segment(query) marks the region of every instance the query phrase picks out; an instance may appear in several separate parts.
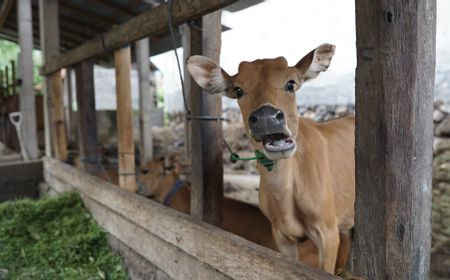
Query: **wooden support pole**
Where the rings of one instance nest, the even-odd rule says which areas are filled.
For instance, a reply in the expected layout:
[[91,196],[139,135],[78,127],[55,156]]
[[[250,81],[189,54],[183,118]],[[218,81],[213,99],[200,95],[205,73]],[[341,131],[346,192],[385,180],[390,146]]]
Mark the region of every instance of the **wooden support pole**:
[[51,81],[52,104],[51,102],[53,127],[55,138],[54,144],[55,156],[56,158],[63,161],[67,159],[67,139],[65,125],[65,114],[64,110],[63,89],[62,81],[61,76],[61,72],[59,71],[54,73],[47,77],[47,81]]
[[[204,221],[218,226],[222,225],[223,176],[223,145],[222,126],[220,121],[210,121],[192,120],[191,158],[192,162],[192,183],[191,212],[193,216]],[[203,17],[202,30],[203,30],[202,43],[203,54],[219,63],[221,42],[221,11],[216,11]],[[222,112],[221,105],[221,96],[216,96],[196,91],[192,91],[190,98],[190,105],[193,116],[220,116]]]
[[94,73],[93,71],[94,65],[92,61],[88,60],[77,64],[75,69],[76,73],[76,95],[78,107],[78,130],[79,156],[81,168],[92,174],[96,174],[100,171],[98,163],[100,159],[99,154],[97,132],[96,111],[95,100],[94,77]]
[[67,68],[66,80],[68,104],[67,103],[68,115],[68,142],[72,144],[73,149],[78,147],[77,136],[77,128],[76,130],[78,120],[76,119],[74,109],[74,102],[76,99],[76,95],[74,99],[73,82],[73,76],[74,72],[72,68]]
[[[19,63],[21,82],[19,101],[20,103],[20,110],[22,113],[22,122],[21,131],[26,152],[30,159],[35,159],[39,157],[36,117],[36,100],[33,85],[33,44],[32,13],[31,0],[22,0],[17,2],[18,24],[20,55]],[[12,74],[11,91],[14,96],[16,92],[16,71],[14,61],[11,61]]]
[[5,94],[4,85],[4,74],[3,70],[0,70],[0,96],[3,97],[7,94]]
[[118,150],[119,164],[119,184],[121,187],[133,192],[136,192],[135,162],[133,128],[133,115],[131,99],[131,59],[130,46],[116,50],[114,53],[114,57],[116,76],[116,89],[117,111]]
[[9,71],[9,67],[7,66],[5,66],[5,77],[6,91],[6,95],[9,96],[10,94],[10,86]]
[[[16,95],[17,93],[17,72],[16,65],[14,60],[10,60],[12,72],[12,79],[11,77],[12,83],[12,95]],[[19,40],[20,42],[20,30],[19,31]],[[23,45],[19,42],[19,46]],[[19,27],[20,29],[20,24],[19,23]]]
[[154,93],[152,87],[150,87],[150,67],[149,56],[150,58],[149,49],[149,39],[145,38],[136,42],[136,57],[138,69],[139,85],[139,114],[140,136],[140,163],[142,167],[153,158],[153,142],[151,130],[151,119],[152,111],[154,108],[154,99],[153,97]]
[[[60,43],[59,38],[58,0],[39,0],[39,10],[40,32],[40,38],[42,54],[44,63],[48,63],[54,57],[59,56],[59,47]],[[46,156],[55,156],[55,131],[52,122],[52,109],[51,111],[53,93],[52,92],[52,75],[47,75],[44,80],[45,81],[44,100],[44,113],[45,135],[45,146]],[[54,70],[57,71],[62,68],[59,68]]]
[[[182,40],[183,54],[183,61],[187,61],[187,60],[191,55],[200,54],[202,53],[202,43],[201,32],[195,30],[188,24],[182,24],[181,27]],[[186,102],[190,105],[190,97],[193,91],[198,91],[200,95],[202,90],[198,86],[192,79],[186,67],[184,67],[184,83],[186,98]],[[185,157],[186,163],[191,164],[191,147],[192,149],[191,140],[191,121],[186,119],[184,120],[185,136]],[[188,113],[184,107],[185,114]]]
[[366,279],[428,279],[430,256],[431,228],[431,189],[433,126],[432,118],[435,60],[436,0],[423,0],[401,1],[385,0],[383,1],[356,1],[357,57],[356,84],[356,186],[354,260],[355,274]]

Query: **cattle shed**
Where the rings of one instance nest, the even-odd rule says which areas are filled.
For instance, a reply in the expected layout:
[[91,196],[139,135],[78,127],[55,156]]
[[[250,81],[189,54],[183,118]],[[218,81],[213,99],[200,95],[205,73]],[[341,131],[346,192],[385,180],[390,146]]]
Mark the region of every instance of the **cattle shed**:
[[[28,152],[32,159],[38,158],[34,92],[32,88],[32,48],[42,49],[44,64],[41,71],[45,78],[43,121],[45,125],[45,155],[43,159],[43,179],[58,192],[73,190],[78,192],[95,219],[111,235],[111,242],[132,264],[133,269],[166,279],[337,279],[335,277],[219,229],[222,219],[223,176],[222,155],[223,142],[221,122],[192,118],[186,121],[187,149],[192,168],[191,216],[182,214],[136,194],[135,162],[130,83],[130,67],[133,60],[137,62],[140,80],[140,103],[141,163],[152,159],[150,120],[153,100],[148,87],[149,57],[173,48],[168,34],[170,18],[175,31],[177,43],[183,45],[185,58],[198,53],[219,61],[221,40],[221,9],[239,10],[261,1],[211,0],[175,0],[171,3],[155,0],[66,0],[0,0],[0,37],[18,42],[21,49],[19,68],[21,84],[19,105],[23,115],[23,132]],[[356,80],[356,189],[353,273],[366,279],[427,279],[429,274],[431,231],[431,196],[432,120],[435,56],[436,0],[418,0],[404,1],[384,0],[380,1],[355,1],[357,59]],[[116,74],[119,180],[118,187],[92,175],[98,167],[89,163],[98,159],[97,128],[95,124],[95,100],[93,69],[95,63],[113,66]],[[65,163],[68,156],[66,126],[72,125],[65,120],[61,69],[76,72],[76,99],[78,104],[77,137],[80,158],[86,159],[79,170]],[[190,78],[185,78],[185,85],[192,116],[221,116],[221,97],[204,94]]]

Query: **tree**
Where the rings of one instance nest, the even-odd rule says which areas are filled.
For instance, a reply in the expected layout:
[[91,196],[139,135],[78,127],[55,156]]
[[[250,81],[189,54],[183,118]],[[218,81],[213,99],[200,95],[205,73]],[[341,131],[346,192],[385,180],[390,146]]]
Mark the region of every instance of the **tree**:
[[[16,66],[18,65],[17,63],[18,55],[20,50],[19,45],[13,42],[5,40],[0,39],[0,70],[4,70],[6,66],[10,67],[12,60],[16,61]],[[33,62],[34,84],[38,84],[42,82],[42,78],[39,73],[39,70],[42,65],[42,58],[41,51],[37,50],[33,50]],[[11,71],[9,71],[9,77],[11,81]]]

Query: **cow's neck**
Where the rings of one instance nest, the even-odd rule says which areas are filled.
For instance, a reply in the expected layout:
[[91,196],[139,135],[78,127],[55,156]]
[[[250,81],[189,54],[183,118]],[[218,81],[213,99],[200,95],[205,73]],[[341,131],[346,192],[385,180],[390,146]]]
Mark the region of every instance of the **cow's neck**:
[[301,144],[300,137],[301,132],[297,138],[297,149],[295,154],[291,157],[287,159],[277,160],[274,167],[273,171],[268,171],[264,166],[258,165],[258,169],[261,177],[260,180],[265,183],[263,187],[267,193],[268,192],[275,196],[280,196],[287,193],[291,192],[296,185],[298,191],[303,185],[303,175],[302,177],[303,170],[300,165],[305,159],[305,155]]
[[277,160],[273,170],[269,171],[264,167],[259,165],[258,167],[261,178],[260,177],[261,182],[264,182],[264,186],[265,190],[275,196],[283,195],[291,191],[294,185],[298,184],[294,182],[299,178],[298,173],[297,163],[295,159],[297,157],[296,155],[287,159]]

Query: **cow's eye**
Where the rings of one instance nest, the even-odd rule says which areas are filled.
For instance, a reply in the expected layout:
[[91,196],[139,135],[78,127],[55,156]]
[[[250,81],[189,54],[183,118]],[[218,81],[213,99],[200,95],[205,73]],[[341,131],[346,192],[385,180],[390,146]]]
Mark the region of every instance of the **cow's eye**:
[[285,90],[290,92],[294,92],[296,82],[293,80],[291,80],[287,82],[285,86]]
[[235,93],[237,98],[240,98],[244,95],[244,91],[239,87],[235,87],[233,90]]

